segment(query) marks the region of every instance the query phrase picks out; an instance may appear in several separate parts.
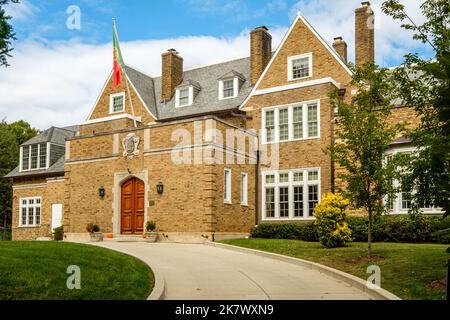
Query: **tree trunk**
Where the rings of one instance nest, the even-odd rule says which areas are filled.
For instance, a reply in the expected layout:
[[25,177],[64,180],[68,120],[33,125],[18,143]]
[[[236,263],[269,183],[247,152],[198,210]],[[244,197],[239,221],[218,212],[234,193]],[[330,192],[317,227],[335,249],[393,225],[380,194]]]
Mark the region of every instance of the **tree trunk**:
[[371,258],[372,254],[372,211],[370,207],[368,210],[369,223],[368,226],[368,257]]

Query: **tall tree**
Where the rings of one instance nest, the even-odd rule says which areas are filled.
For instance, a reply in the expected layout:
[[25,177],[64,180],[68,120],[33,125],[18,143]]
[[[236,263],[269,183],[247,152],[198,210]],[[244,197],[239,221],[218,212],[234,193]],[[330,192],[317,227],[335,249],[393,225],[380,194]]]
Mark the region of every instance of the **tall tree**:
[[396,178],[397,173],[394,160],[386,163],[385,158],[385,153],[388,149],[390,144],[402,129],[402,125],[392,125],[388,119],[391,113],[391,82],[387,69],[380,69],[372,63],[368,63],[363,66],[354,69],[351,85],[357,88],[357,93],[352,103],[347,103],[340,99],[337,93],[332,94],[333,105],[338,108],[338,126],[336,134],[336,143],[330,146],[327,150],[338,166],[344,169],[338,176],[345,183],[341,191],[351,202],[354,208],[363,209],[367,212],[369,221],[368,230],[368,256],[372,256],[372,226],[374,217],[384,212],[383,198],[394,195],[395,191],[391,181]]
[[419,127],[409,134],[413,143],[417,148],[417,153],[410,155],[408,168],[402,182],[404,190],[410,191],[413,205],[412,212],[417,213],[424,206],[442,207],[445,212],[444,217],[450,215],[450,29],[450,2],[446,0],[428,0],[423,2],[420,8],[425,19],[423,24],[417,24],[407,15],[404,4],[397,0],[390,0],[383,3],[382,8],[383,12],[398,20],[402,21],[402,27],[414,32],[413,38],[432,48],[435,55],[434,59],[423,59],[417,54],[409,54],[405,56],[405,61],[394,71],[395,87],[395,94],[403,100],[404,105],[414,108],[421,121]]
[[[19,164],[19,145],[33,137],[39,132],[35,129],[31,128],[29,124],[23,121],[20,121],[8,124],[3,120],[0,124],[0,177],[2,177],[14,169]],[[5,179],[0,179],[0,218],[1,226],[8,226],[11,224],[12,194],[12,181]]]
[[13,32],[13,28],[9,22],[11,18],[10,16],[6,15],[4,8],[8,3],[19,3],[19,0],[0,0],[0,66],[8,66],[7,58],[11,56],[11,52],[13,49],[10,43],[17,38],[15,38],[15,33]]

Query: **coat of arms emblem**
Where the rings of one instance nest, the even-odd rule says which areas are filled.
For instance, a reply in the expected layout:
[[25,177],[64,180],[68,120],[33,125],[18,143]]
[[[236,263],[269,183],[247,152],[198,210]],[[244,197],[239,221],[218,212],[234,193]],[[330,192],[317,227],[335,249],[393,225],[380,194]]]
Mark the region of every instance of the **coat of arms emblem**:
[[128,158],[131,159],[135,156],[139,155],[139,149],[138,149],[140,141],[140,138],[133,133],[130,133],[124,138],[122,143],[124,149],[123,156]]

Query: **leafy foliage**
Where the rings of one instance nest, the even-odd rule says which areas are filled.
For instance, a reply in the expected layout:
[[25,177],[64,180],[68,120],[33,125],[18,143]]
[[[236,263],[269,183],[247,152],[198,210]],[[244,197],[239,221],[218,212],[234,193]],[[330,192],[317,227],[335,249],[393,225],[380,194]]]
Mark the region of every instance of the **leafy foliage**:
[[346,221],[347,215],[347,209],[349,205],[349,201],[345,199],[341,196],[330,193],[323,197],[319,205],[316,206],[314,210],[315,223],[317,230],[319,240],[325,247],[330,248],[344,246],[346,243],[351,241],[351,231]]
[[[442,220],[440,216],[418,215],[420,216],[402,215],[391,216],[383,215],[374,218],[372,229],[374,242],[400,242],[404,243],[411,242],[418,243],[427,242],[450,243],[450,236],[443,232],[438,231],[450,229],[450,216]],[[272,224],[260,224],[252,230],[252,238],[279,239],[284,239],[299,240],[313,242],[318,241],[317,229],[314,223],[310,222],[304,223]],[[346,221],[352,232],[351,237],[353,242],[362,242],[367,241],[368,233],[368,218],[361,216],[349,216]]]
[[351,104],[341,99],[336,91],[331,96],[333,104],[338,110],[338,126],[336,143],[327,148],[327,151],[343,172],[337,175],[345,182],[345,188],[339,191],[348,199],[354,208],[363,208],[367,211],[369,218],[368,247],[368,254],[371,255],[371,232],[370,227],[373,217],[382,214],[384,210],[382,199],[388,196],[393,197],[396,191],[391,182],[398,177],[397,166],[395,159],[385,164],[385,154],[394,138],[402,132],[404,126],[400,124],[392,125],[388,119],[391,114],[392,88],[392,81],[387,69],[380,69],[374,64],[369,62],[360,67],[353,67],[351,86],[357,89],[357,93]]
[[318,239],[316,227],[314,223],[308,222],[303,223],[275,224],[266,223],[260,224],[251,231],[251,236],[254,238],[279,239],[289,239],[307,241],[317,241]]
[[413,144],[418,148],[418,152],[410,156],[407,169],[407,173],[402,181],[402,188],[408,191],[414,191],[412,197],[413,206],[412,213],[420,212],[420,207],[425,205],[444,208],[446,217],[450,214],[450,56],[450,32],[449,28],[450,14],[450,3],[446,0],[426,0],[421,6],[422,14],[426,18],[423,24],[417,25],[408,17],[404,10],[404,6],[397,0],[392,0],[383,2],[382,11],[396,19],[401,20],[404,28],[415,32],[414,39],[430,44],[436,55],[436,60],[423,60],[416,54],[406,54],[404,63],[394,71],[395,88],[393,93],[402,100],[403,104],[414,109],[421,121],[419,127],[410,134]]
[[147,220],[146,226],[146,230],[149,232],[151,232],[155,230],[156,228],[156,223],[154,221],[150,220],[148,222]]
[[[9,124],[4,121],[0,122],[0,177],[4,176],[15,168],[19,162],[19,145],[35,136],[39,132],[35,129],[31,128],[29,124],[23,121],[20,121]],[[0,179],[0,222],[2,226],[10,227],[11,222],[12,192],[12,183],[10,180]]]
[[0,66],[8,66],[7,57],[11,57],[11,52],[13,49],[11,46],[11,41],[16,39],[15,34],[11,25],[8,21],[12,18],[6,15],[4,8],[8,3],[19,3],[19,0],[0,0]]
[[62,225],[61,227],[55,228],[53,232],[54,240],[57,241],[62,241],[64,237],[64,228]]

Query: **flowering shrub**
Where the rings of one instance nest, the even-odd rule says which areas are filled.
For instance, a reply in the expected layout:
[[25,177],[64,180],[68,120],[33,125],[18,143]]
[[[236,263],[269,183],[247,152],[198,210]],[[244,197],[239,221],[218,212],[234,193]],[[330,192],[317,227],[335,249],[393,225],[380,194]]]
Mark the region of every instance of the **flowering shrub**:
[[330,193],[323,197],[320,204],[316,206],[314,213],[315,219],[316,217],[315,224],[319,240],[325,247],[332,248],[342,246],[351,241],[351,230],[346,222],[347,214],[346,210],[349,204],[349,201],[338,195]]

